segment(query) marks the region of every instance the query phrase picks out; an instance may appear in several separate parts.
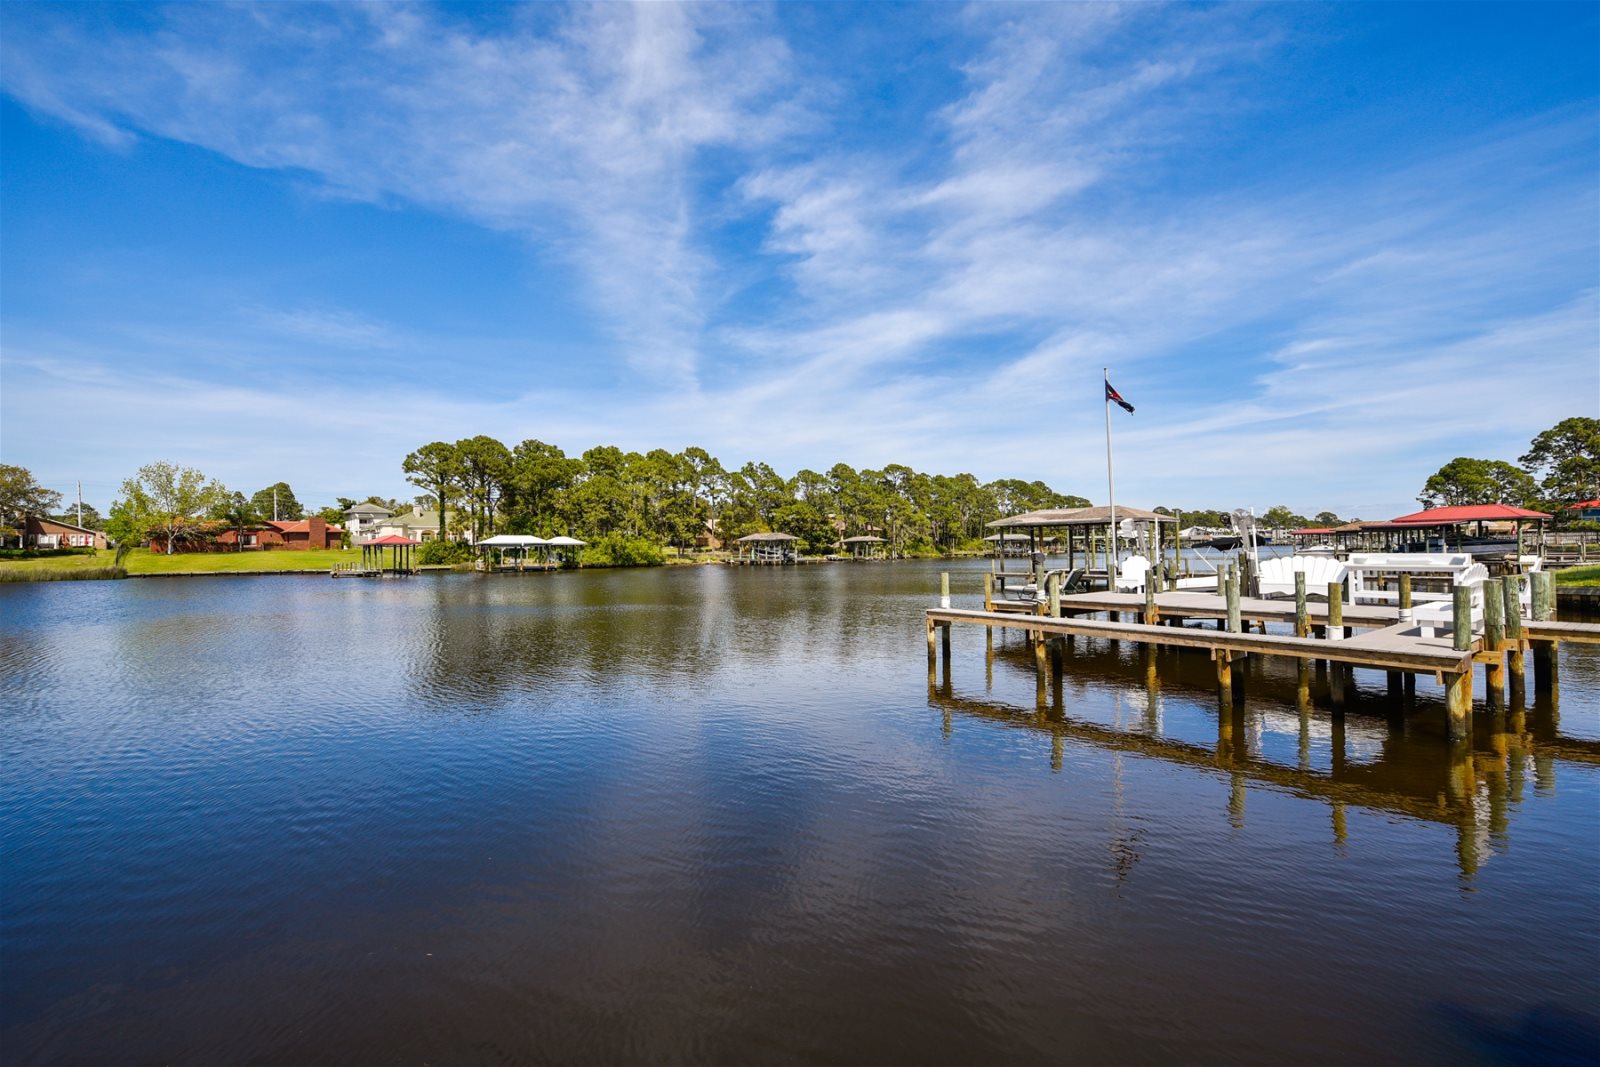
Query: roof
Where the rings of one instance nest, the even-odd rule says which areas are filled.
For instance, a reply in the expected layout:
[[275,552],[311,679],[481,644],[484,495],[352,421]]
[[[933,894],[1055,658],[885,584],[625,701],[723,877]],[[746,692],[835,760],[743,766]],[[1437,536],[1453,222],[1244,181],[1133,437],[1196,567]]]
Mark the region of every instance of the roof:
[[868,535],[866,536],[855,536],[843,539],[841,543],[848,544],[884,543],[884,538]]
[[530,535],[503,534],[485,538],[476,543],[480,546],[498,547],[546,545],[552,543],[545,539]]
[[567,547],[579,547],[584,546],[588,543],[569,536],[561,535],[549,539],[546,543],[552,546]]
[[[991,528],[1093,526],[1108,524],[1111,518],[1111,507],[1107,505],[1079,508],[1037,510],[996,520],[986,524]],[[1174,523],[1176,517],[1125,505],[1118,505],[1115,509],[1117,522],[1130,518],[1135,521]]]
[[391,534],[365,542],[367,546],[414,546],[422,544],[422,542],[397,535]]
[[398,513],[380,521],[378,525],[383,526],[400,526],[406,528],[422,528],[437,529],[440,523],[440,517],[437,510],[419,512],[414,510],[407,512]]
[[30,518],[41,522],[49,522],[53,524],[86,533],[97,534],[102,532],[46,515],[30,515],[25,516],[25,521]]
[[387,517],[393,515],[392,511],[379,505],[371,503],[360,503],[345,510],[344,515],[378,515]]
[[1568,506],[1568,510],[1600,508],[1600,498],[1596,498],[1590,500],[1582,501]]
[[1331,527],[1309,527],[1289,531],[1291,536],[1315,535],[1322,535],[1334,532]]
[[[310,533],[309,520],[297,520],[293,521],[281,520],[267,520],[264,525],[270,526],[284,533],[294,532],[299,533]],[[326,528],[328,532],[343,533],[343,527],[329,523]]]
[[1503,504],[1479,504],[1438,507],[1398,517],[1390,521],[1396,523],[1414,525],[1422,524],[1449,525],[1468,522],[1525,519],[1548,519],[1553,516],[1545,513]]
[[747,535],[738,539],[739,543],[758,542],[785,542],[799,540],[795,535],[778,532],[761,532]]

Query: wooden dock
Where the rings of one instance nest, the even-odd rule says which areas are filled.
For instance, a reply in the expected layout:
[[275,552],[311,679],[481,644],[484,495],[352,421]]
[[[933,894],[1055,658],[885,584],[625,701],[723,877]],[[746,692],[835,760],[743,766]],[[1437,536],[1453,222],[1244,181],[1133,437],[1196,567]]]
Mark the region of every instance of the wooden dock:
[[[1403,606],[1345,604],[1336,585],[1325,603],[1308,601],[1303,582],[1294,601],[1241,597],[1236,579],[1226,584],[1222,594],[1188,591],[1060,594],[1052,585],[1042,600],[995,601],[986,581],[985,610],[950,608],[947,574],[941,580],[941,606],[926,611],[930,677],[936,667],[941,641],[948,664],[951,626],[968,625],[1021,629],[1032,641],[1042,678],[1048,657],[1064,655],[1065,638],[1084,636],[1161,647],[1205,650],[1214,662],[1220,701],[1231,706],[1244,677],[1233,672],[1234,662],[1250,655],[1291,658],[1304,664],[1321,663],[1342,674],[1358,668],[1387,671],[1390,692],[1397,697],[1414,690],[1416,674],[1431,675],[1446,688],[1449,735],[1456,740],[1468,736],[1475,665],[1484,665],[1488,699],[1497,700],[1508,683],[1518,693],[1524,684],[1525,652],[1533,652],[1536,689],[1553,694],[1557,688],[1557,644],[1562,641],[1600,642],[1600,625],[1554,621],[1554,586],[1548,575],[1535,576],[1533,619],[1522,619],[1518,588],[1513,580],[1484,582],[1481,629],[1474,630],[1472,590],[1457,588],[1450,618],[1411,618],[1408,585]],[[1267,633],[1268,625],[1292,627],[1292,633]]]

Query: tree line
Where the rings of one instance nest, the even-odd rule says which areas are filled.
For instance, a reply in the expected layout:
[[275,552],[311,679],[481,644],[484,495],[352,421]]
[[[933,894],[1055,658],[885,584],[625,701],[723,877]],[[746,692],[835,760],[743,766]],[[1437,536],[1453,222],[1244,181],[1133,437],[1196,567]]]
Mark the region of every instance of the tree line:
[[683,550],[708,531],[724,542],[767,529],[795,534],[812,551],[827,549],[846,536],[881,535],[892,552],[947,551],[986,535],[985,523],[1004,515],[1041,508],[1087,506],[1086,498],[1059,492],[1040,480],[1001,479],[984,483],[971,474],[927,474],[899,464],[860,471],[839,462],[823,473],[805,468],[788,477],[761,461],[731,469],[700,447],[639,453],[602,444],[570,457],[560,447],[531,438],[512,447],[482,435],[451,443],[436,440],[406,455],[401,467],[408,480],[422,491],[420,504],[439,513],[439,536],[470,535],[474,540],[493,532],[646,540]]
[[1501,459],[1455,457],[1427,479],[1417,499],[1425,508],[1455,505],[1499,503],[1551,512],[1561,519],[1561,511],[1579,501],[1600,498],[1600,418],[1571,417],[1536,435],[1516,465]]

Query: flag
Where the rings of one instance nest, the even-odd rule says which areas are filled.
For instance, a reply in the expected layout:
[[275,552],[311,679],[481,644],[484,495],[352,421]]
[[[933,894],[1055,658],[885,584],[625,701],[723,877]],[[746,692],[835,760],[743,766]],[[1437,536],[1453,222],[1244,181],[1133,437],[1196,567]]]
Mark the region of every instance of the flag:
[[1105,400],[1109,402],[1115,402],[1129,413],[1133,413],[1135,409],[1133,405],[1125,400],[1110,384],[1108,379],[1105,384]]

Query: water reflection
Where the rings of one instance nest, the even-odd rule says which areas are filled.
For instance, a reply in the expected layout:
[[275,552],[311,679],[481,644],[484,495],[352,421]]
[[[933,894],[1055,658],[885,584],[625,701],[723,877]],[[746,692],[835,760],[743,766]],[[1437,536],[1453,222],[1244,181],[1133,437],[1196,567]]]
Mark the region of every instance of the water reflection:
[[[1226,818],[1236,829],[1246,826],[1249,787],[1268,787],[1328,805],[1333,846],[1343,849],[1349,838],[1348,805],[1446,826],[1455,830],[1455,861],[1462,876],[1470,880],[1490,857],[1509,848],[1511,810],[1523,803],[1530,780],[1537,791],[1554,792],[1558,761],[1600,766],[1600,741],[1561,736],[1555,694],[1540,694],[1531,706],[1513,697],[1476,716],[1473,741],[1451,744],[1443,739],[1442,701],[1377,694],[1319,663],[1247,660],[1246,697],[1210,709],[1216,725],[1212,744],[1166,735],[1163,728],[1164,688],[1194,697],[1206,693],[1213,669],[1203,653],[1141,645],[1120,648],[1118,642],[1083,638],[1051,642],[1044,649],[985,636],[984,687],[993,692],[996,668],[1032,678],[1036,694],[1033,708],[957,693],[948,655],[937,680],[929,678],[928,701],[942,712],[947,737],[956,714],[1037,730],[1049,736],[1051,770],[1059,772],[1067,740],[1110,752],[1117,769],[1124,753],[1227,774],[1230,784]],[[1116,693],[1114,721],[1105,722],[1100,691]],[[1273,740],[1294,737],[1294,761],[1280,757]],[[1137,718],[1121,715],[1124,698],[1141,709]],[[1325,762],[1313,764],[1314,741],[1327,749]],[[1070,710],[1080,699],[1087,705],[1085,715]],[[1203,699],[1188,701],[1190,712],[1205,706]]]

